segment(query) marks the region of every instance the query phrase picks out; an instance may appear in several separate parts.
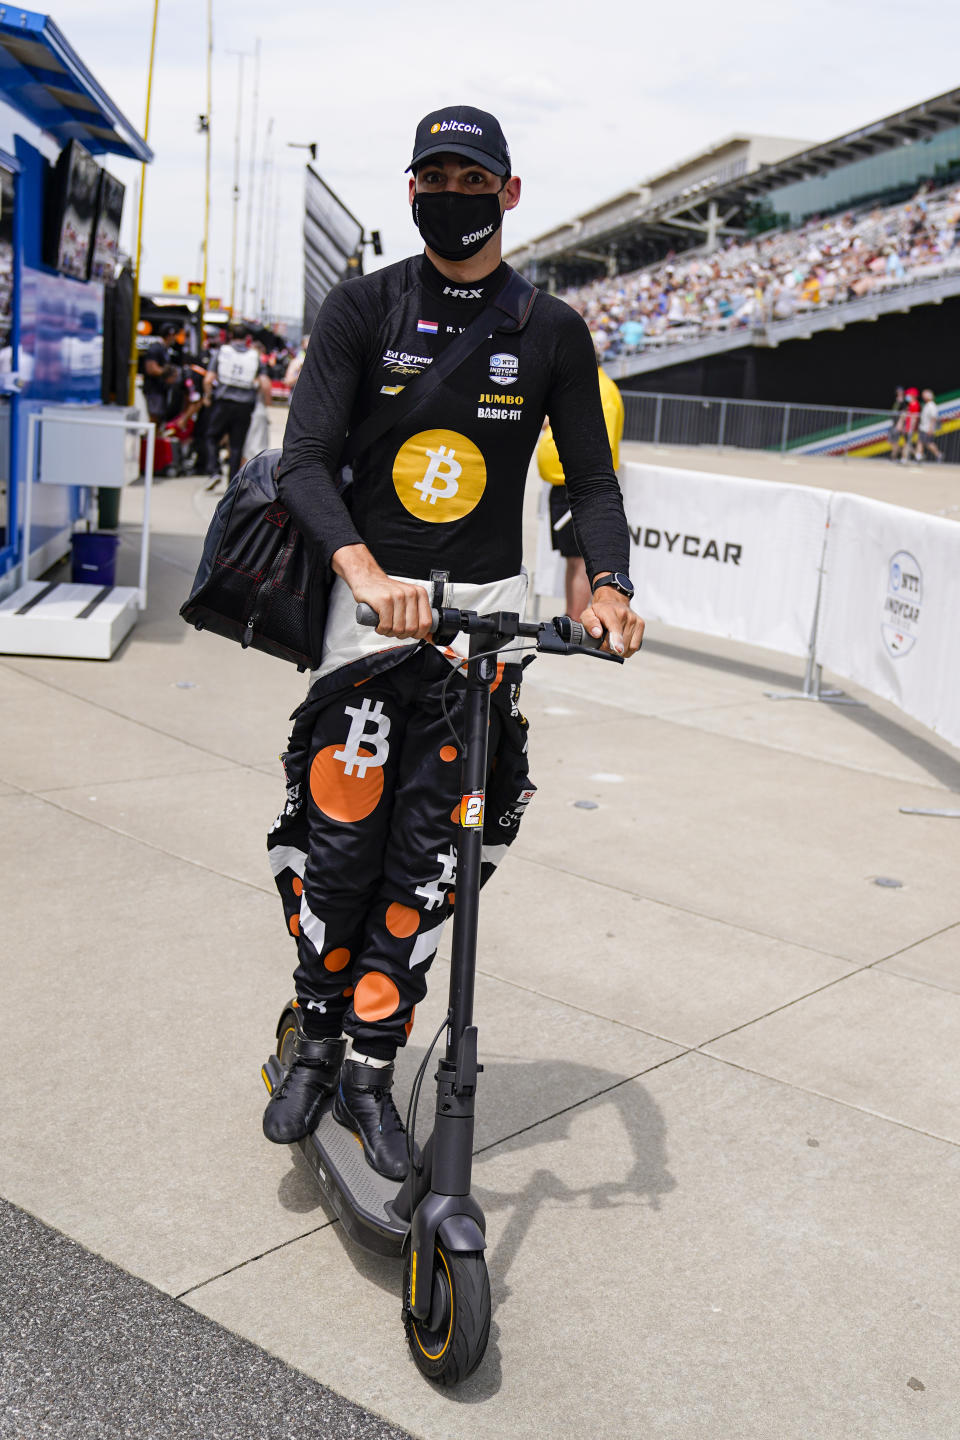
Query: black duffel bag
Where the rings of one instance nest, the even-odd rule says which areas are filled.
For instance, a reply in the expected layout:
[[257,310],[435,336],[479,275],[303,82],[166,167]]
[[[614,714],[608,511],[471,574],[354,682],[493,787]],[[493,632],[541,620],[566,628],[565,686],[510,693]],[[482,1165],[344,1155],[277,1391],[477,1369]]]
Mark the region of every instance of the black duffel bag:
[[[205,540],[202,559],[189,596],[179,613],[188,623],[294,663],[300,670],[317,668],[321,661],[324,626],[332,573],[319,556],[311,552],[277,495],[276,476],[281,450],[266,450],[247,462],[233,478],[214,515]],[[345,488],[352,478],[349,468],[357,457],[406,417],[495,331],[517,332],[527,324],[538,291],[524,277],[511,270],[501,290],[428,368],[403,388],[401,395],[371,414],[349,435],[338,465],[340,484]]]
[[311,552],[277,495],[276,476],[281,450],[263,451],[240,468],[218,504],[206,536],[202,558],[189,596],[179,613],[190,624],[296,664],[300,671],[319,666],[331,575],[319,555]]

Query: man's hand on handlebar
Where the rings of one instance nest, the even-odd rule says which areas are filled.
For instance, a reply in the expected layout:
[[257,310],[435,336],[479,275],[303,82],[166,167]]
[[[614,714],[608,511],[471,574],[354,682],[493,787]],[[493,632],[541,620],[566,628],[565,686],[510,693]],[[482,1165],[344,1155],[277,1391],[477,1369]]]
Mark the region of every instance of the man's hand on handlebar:
[[365,545],[351,545],[337,550],[332,559],[332,567],[349,585],[357,602],[369,604],[379,617],[376,633],[386,637],[402,639],[425,639],[431,634],[432,618],[428,593],[423,587],[394,580],[384,572]]
[[595,595],[591,604],[581,615],[580,620],[587,632],[597,638],[606,630],[607,636],[602,647],[628,659],[641,648],[645,625],[644,620],[632,610],[626,598],[610,587],[606,587],[600,595]]
[[403,639],[426,639],[432,632],[431,609],[427,592],[422,586],[401,583],[385,576],[382,583],[366,583],[352,587],[357,603],[365,602],[373,608],[380,620],[375,631],[382,636]]

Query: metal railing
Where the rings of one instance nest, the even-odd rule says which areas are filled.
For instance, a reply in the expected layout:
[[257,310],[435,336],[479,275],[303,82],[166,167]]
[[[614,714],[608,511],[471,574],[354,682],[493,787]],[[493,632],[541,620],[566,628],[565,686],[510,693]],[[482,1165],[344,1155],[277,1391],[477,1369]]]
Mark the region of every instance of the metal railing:
[[[811,406],[783,403],[622,391],[625,411],[624,440],[666,445],[726,447],[786,454],[843,457],[889,457],[892,412],[848,407]],[[960,463],[960,399],[941,403],[937,444],[947,461]]]

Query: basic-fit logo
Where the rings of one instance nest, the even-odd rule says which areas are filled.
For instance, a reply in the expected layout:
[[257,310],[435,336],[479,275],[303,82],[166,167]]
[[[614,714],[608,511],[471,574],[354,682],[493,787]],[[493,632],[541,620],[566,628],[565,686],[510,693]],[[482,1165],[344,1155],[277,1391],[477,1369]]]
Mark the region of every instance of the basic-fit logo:
[[517,379],[519,367],[518,357],[509,353],[496,353],[491,356],[489,373],[491,381],[501,388],[509,386]]
[[923,596],[922,570],[915,557],[908,551],[898,551],[891,557],[888,568],[887,591],[884,602],[881,629],[886,650],[896,659],[911,652],[917,640]]
[[462,518],[473,510],[482,496],[486,485],[486,467],[482,453],[472,441],[455,431],[432,430],[416,434],[406,441],[396,455],[392,475],[397,496],[408,512],[420,519],[432,523],[445,523]]
[[432,124],[431,134],[450,132],[465,133],[479,136],[483,135],[482,128],[476,125],[452,120],[446,120]]

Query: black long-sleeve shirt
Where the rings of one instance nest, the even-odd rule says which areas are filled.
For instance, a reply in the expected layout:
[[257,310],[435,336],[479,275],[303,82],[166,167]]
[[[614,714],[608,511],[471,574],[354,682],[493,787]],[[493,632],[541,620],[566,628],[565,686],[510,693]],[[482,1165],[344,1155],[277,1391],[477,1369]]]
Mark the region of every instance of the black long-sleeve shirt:
[[297,526],[328,560],[342,546],[364,542],[386,572],[426,578],[433,567],[449,571],[454,582],[484,582],[519,573],[522,562],[522,503],[528,463],[548,412],[569,491],[574,526],[589,575],[628,568],[629,538],[603,417],[592,341],[584,321],[565,303],[541,292],[523,331],[498,333],[479,347],[413,411],[354,461],[351,509],[337,494],[336,478],[345,436],[377,407],[392,404],[403,386],[422,373],[502,286],[510,271],[504,262],[486,279],[458,286],[441,275],[425,256],[417,256],[333,288],[320,310],[292,401],[278,475],[278,491]]

